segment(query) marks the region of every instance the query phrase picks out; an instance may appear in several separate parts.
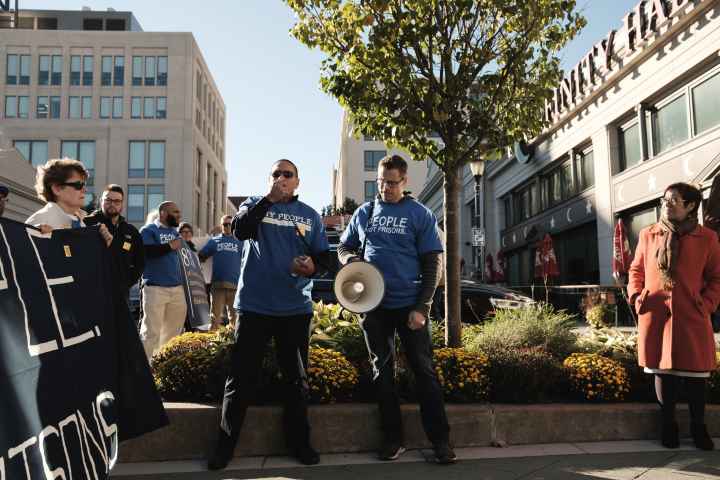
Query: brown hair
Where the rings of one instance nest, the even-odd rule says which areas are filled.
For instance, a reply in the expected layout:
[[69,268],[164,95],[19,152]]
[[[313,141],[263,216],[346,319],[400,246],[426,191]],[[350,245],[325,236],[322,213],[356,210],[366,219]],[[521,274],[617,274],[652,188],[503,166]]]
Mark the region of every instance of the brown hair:
[[699,208],[702,202],[702,192],[694,185],[684,182],[678,182],[670,185],[664,190],[663,196],[669,191],[673,190],[677,192],[684,201],[688,203],[694,203],[695,205],[692,211],[688,212],[688,215],[697,215]]
[[81,175],[85,181],[89,176],[87,171],[80,161],[65,158],[63,159],[54,159],[50,160],[45,164],[37,167],[35,189],[38,197],[48,202],[56,202],[56,197],[52,190],[52,186],[61,184],[65,182],[75,173]]
[[115,184],[109,184],[104,188],[103,193],[104,194],[108,192],[113,192],[118,193],[124,196],[124,192],[123,188],[119,185]]
[[403,158],[398,155],[388,155],[380,160],[379,165],[383,167],[387,170],[392,170],[394,169],[399,171],[401,175],[405,176],[407,173],[408,164]]

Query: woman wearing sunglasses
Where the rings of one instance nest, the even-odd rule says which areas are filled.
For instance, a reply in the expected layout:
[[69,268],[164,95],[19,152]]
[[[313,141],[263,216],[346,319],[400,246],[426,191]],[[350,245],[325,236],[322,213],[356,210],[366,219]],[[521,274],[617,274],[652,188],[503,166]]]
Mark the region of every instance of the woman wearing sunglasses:
[[[74,228],[84,227],[83,218],[86,214],[82,209],[85,203],[85,186],[89,174],[80,161],[69,159],[57,159],[49,161],[44,165],[38,167],[37,171],[35,188],[39,197],[48,203],[28,218],[25,223],[38,227],[44,233],[50,233],[53,229]],[[113,238],[105,226],[101,224],[99,231],[107,246],[111,244]]]

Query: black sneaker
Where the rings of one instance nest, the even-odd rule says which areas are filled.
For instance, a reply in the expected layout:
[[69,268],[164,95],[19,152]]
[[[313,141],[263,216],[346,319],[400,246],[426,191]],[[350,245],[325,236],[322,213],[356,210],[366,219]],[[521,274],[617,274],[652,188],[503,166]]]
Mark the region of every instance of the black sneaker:
[[382,447],[379,453],[379,459],[385,461],[390,461],[397,460],[406,450],[404,446],[399,442],[386,442]]
[[690,428],[693,441],[696,447],[702,450],[710,451],[714,449],[714,443],[708,432],[705,424],[699,424],[691,423]]
[[457,457],[454,451],[448,443],[434,445],[435,462],[439,464],[450,464],[455,463]]
[[299,462],[305,465],[314,465],[320,463],[320,458],[318,453],[309,445],[303,445],[305,446],[297,447],[294,451],[294,455]]
[[220,434],[213,453],[208,460],[207,466],[208,470],[221,470],[227,467],[227,466],[233,457],[234,450],[234,446],[224,435]]
[[661,444],[665,447],[670,449],[674,449],[678,448],[680,444],[679,439],[679,430],[677,422],[674,421],[670,422],[666,422],[661,425]]

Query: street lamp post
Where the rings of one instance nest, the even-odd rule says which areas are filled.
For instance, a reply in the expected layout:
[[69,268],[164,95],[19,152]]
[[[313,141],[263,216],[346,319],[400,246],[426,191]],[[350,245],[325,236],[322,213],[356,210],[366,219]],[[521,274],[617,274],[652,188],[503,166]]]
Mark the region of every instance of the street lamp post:
[[473,238],[473,245],[476,249],[477,255],[477,268],[480,274],[479,277],[481,282],[485,283],[484,258],[485,241],[484,222],[484,201],[482,207],[482,214],[480,210],[481,181],[485,180],[483,177],[485,166],[485,162],[482,158],[474,161],[470,162],[470,168],[475,181],[475,196],[474,200],[475,212],[475,217],[473,223],[480,233],[479,238]]

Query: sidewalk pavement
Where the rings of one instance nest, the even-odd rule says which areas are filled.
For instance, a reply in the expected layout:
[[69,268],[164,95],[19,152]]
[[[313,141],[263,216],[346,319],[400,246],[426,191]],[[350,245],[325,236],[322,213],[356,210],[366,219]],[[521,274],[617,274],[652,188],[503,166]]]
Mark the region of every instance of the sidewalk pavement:
[[[694,448],[689,439],[684,439],[678,450],[667,450],[654,441],[634,441],[512,446],[505,448],[482,447],[457,449],[459,461],[453,466],[440,466],[431,463],[431,450],[410,450],[394,463],[377,461],[372,453],[322,455],[320,465],[305,468],[289,457],[255,457],[237,458],[223,472],[206,472],[204,461],[193,461],[119,464],[112,473],[112,478],[118,480],[207,480],[254,479],[365,480],[369,479],[438,480],[472,479],[477,480],[611,480],[691,480],[720,478],[720,452],[701,452]],[[716,445],[720,446],[720,439],[715,439]]]

